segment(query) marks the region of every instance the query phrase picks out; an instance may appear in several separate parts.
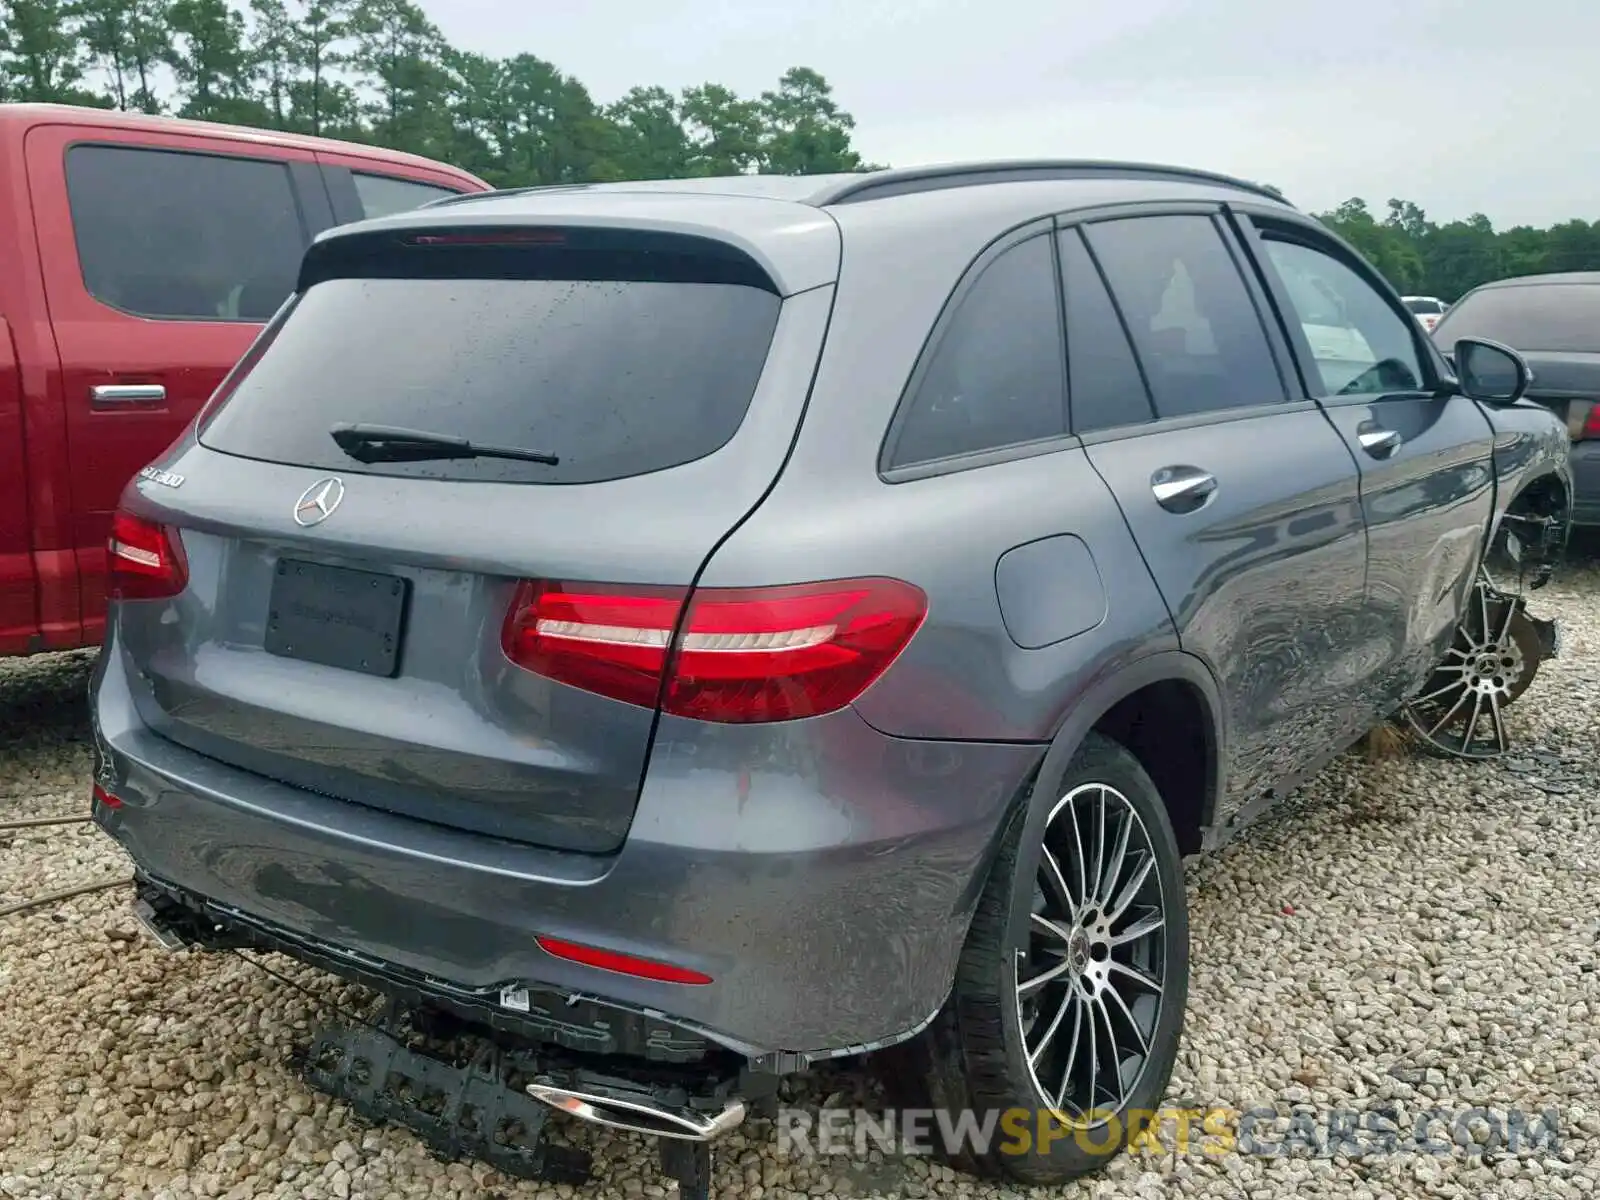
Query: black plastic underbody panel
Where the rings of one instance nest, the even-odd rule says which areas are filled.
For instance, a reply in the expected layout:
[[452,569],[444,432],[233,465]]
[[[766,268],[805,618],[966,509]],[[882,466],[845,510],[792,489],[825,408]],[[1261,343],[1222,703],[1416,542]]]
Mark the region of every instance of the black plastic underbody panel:
[[402,1126],[417,1134],[434,1152],[446,1158],[475,1157],[516,1178],[573,1184],[588,1183],[592,1166],[588,1153],[549,1143],[544,1132],[551,1109],[511,1086],[510,1068],[494,1045],[484,1041],[471,1061],[460,1067],[409,1048],[380,1028],[359,1026],[330,1026],[318,1032],[307,1053],[303,1071],[311,1086],[347,1103],[368,1120]]
[[358,959],[327,946],[276,929],[211,904],[171,884],[141,875],[137,882],[139,895],[161,912],[166,922],[191,926],[191,940],[215,949],[250,947],[283,954],[413,1006],[437,1008],[506,1033],[582,1053],[635,1057],[658,1063],[687,1065],[703,1061],[721,1050],[714,1042],[664,1018],[553,990],[529,989],[527,1011],[510,1011],[499,1004],[499,989],[467,991],[386,963]]

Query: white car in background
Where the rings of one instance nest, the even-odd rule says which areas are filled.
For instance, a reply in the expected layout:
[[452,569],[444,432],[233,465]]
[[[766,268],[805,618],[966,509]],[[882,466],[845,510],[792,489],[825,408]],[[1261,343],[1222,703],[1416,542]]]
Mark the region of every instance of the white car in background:
[[1449,306],[1438,298],[1421,296],[1403,296],[1402,301],[1410,312],[1416,317],[1426,331],[1431,333]]

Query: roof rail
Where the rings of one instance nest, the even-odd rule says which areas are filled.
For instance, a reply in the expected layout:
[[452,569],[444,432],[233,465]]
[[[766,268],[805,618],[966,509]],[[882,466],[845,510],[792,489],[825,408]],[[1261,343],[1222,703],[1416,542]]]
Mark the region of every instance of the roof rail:
[[824,187],[810,199],[816,205],[833,205],[959,187],[1008,182],[1092,179],[1141,179],[1212,184],[1257,194],[1288,205],[1287,199],[1274,188],[1222,174],[1170,165],[1092,160],[1028,160],[1024,159],[909,167],[862,173],[857,177]]

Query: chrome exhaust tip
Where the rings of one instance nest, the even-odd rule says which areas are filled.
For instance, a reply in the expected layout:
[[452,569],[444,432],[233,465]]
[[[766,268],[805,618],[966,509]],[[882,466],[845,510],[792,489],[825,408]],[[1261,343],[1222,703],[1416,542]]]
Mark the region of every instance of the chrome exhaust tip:
[[527,1085],[528,1094],[557,1110],[589,1122],[614,1129],[685,1141],[706,1142],[719,1137],[741,1124],[746,1116],[744,1103],[733,1101],[717,1113],[705,1113],[685,1108],[669,1107],[623,1096],[605,1095],[540,1083]]
[[134,916],[148,935],[162,948],[170,953],[181,953],[187,947],[184,939],[175,931],[163,922],[153,907],[143,897],[134,901],[131,907]]

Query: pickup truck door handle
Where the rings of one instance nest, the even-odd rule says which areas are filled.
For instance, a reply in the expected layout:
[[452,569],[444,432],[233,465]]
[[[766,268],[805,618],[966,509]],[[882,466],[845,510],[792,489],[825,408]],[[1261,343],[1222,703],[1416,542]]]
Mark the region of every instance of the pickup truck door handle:
[[110,385],[95,385],[90,390],[92,404],[99,406],[116,406],[142,404],[160,404],[166,402],[166,388],[159,384],[114,384]]
[[1186,513],[1195,511],[1206,504],[1218,489],[1218,482],[1212,474],[1191,466],[1171,466],[1156,471],[1151,478],[1151,490],[1158,504],[1169,512]]
[[1375,458],[1388,458],[1402,445],[1403,437],[1399,432],[1371,424],[1365,424],[1358,431],[1358,440],[1363,450]]

